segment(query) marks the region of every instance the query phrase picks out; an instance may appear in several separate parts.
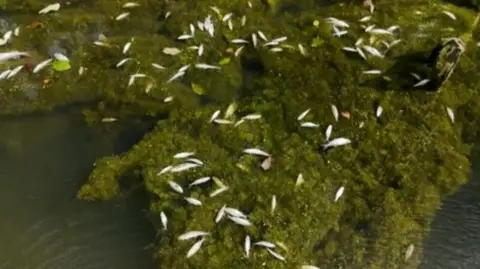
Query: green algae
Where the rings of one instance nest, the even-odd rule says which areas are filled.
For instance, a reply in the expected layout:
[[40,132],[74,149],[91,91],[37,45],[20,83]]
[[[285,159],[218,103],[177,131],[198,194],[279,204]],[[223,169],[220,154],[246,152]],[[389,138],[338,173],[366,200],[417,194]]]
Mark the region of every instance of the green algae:
[[[222,63],[222,71],[187,72],[184,83],[163,83],[174,73],[150,68],[150,63],[157,62],[174,70],[197,61],[196,51],[183,50],[179,57],[162,54],[163,47],[184,47],[196,44],[188,40],[185,45],[174,40],[192,23],[214,13],[210,10],[211,1],[180,1],[169,5],[145,0],[125,21],[115,22],[111,19],[122,12],[118,3],[106,0],[80,3],[39,19],[45,27],[40,29],[27,28],[11,46],[20,49],[33,49],[44,55],[53,41],[60,40],[67,50],[72,69],[59,73],[50,70],[32,77],[37,81],[48,77],[53,82],[39,90],[37,99],[25,101],[20,82],[27,83],[30,79],[23,75],[16,81],[6,81],[0,93],[0,103],[3,114],[16,114],[48,109],[76,102],[100,101],[97,109],[84,113],[91,124],[102,114],[120,118],[133,115],[149,115],[161,118],[154,129],[124,154],[98,159],[87,182],[77,196],[87,200],[104,200],[123,194],[120,180],[133,172],[141,176],[151,199],[150,212],[152,223],[158,230],[156,257],[163,268],[296,268],[302,264],[347,268],[413,268],[421,258],[421,251],[416,251],[410,261],[404,262],[404,253],[410,243],[420,249],[432,217],[442,200],[468,179],[470,143],[476,138],[480,105],[477,97],[479,84],[476,44],[479,30],[474,25],[476,13],[467,9],[432,1],[376,1],[375,25],[400,25],[403,42],[391,49],[385,60],[370,59],[366,62],[341,50],[342,46],[352,46],[359,36],[368,37],[362,28],[352,25],[348,35],[339,39],[331,35],[331,27],[322,20],[331,16],[354,22],[369,13],[358,4],[343,2],[318,6],[314,1],[252,1],[253,8],[248,8],[246,1],[215,1],[224,14],[233,11],[236,17],[247,16],[247,25],[228,31],[223,27],[210,39],[206,33],[199,33],[194,40],[205,45],[205,63]],[[403,56],[418,52],[429,52],[445,37],[457,36],[462,33],[468,48],[452,76],[437,93],[407,91],[396,82],[407,79],[392,66],[405,63]],[[259,29],[270,38],[288,36],[289,46],[280,54],[246,46],[240,58],[232,56],[233,45],[227,42],[233,38],[247,38]],[[186,195],[200,199],[204,205],[200,209],[187,204],[180,195],[170,190],[166,181],[173,180],[183,186],[202,176],[216,176],[230,189],[214,198],[208,196],[217,188],[213,183],[186,190]],[[180,163],[171,157],[180,151],[194,151],[205,164],[203,168],[179,174],[156,175],[164,166]],[[234,98],[237,107],[232,116],[235,121],[250,113],[262,113],[262,120],[245,122],[237,127],[209,124],[210,115],[219,108],[225,111]],[[246,233],[256,240],[280,242],[288,248],[275,250],[287,258],[286,264],[276,260],[267,252],[254,248],[249,259],[243,258],[243,241]],[[247,213],[254,226],[244,228],[223,220],[218,224],[214,223],[215,214],[225,203]],[[190,259],[183,258],[191,244],[179,241],[176,236],[189,230],[206,230],[211,232],[200,252]],[[333,137],[349,137],[353,144],[321,155],[317,147],[326,140],[321,131],[334,123]],[[272,168],[264,172],[260,167],[261,160],[240,153],[246,147],[261,147],[272,155]],[[393,82],[377,87],[362,71],[375,68],[392,71]],[[122,46],[135,35],[129,56],[139,62],[119,69],[114,67],[121,57]],[[306,108],[313,108],[306,120],[320,123],[320,129],[300,128],[296,118]],[[92,46],[88,34],[105,30],[110,48]],[[331,104],[351,113],[351,118],[335,122],[330,110]],[[129,75],[146,69],[149,77],[127,88]],[[14,9],[32,12],[44,7],[43,1],[29,1],[26,5]],[[445,112],[445,106],[455,109],[457,122],[452,126]],[[162,210],[169,218],[168,231],[162,230],[159,217]],[[335,191],[345,185],[345,193],[338,203],[333,202]],[[459,18],[455,22],[440,12],[447,7]],[[270,213],[271,195],[276,195],[278,204],[275,214]],[[385,109],[380,119],[375,118],[373,111],[378,103]],[[304,184],[294,187],[299,172],[306,178]],[[305,57],[296,50],[296,44],[303,44],[307,52]],[[202,96],[191,90],[191,85],[202,85]],[[18,21],[28,24],[32,17],[19,15]],[[162,103],[166,96],[174,96],[173,103]],[[145,86],[153,81],[154,86],[148,94]],[[80,77],[77,70],[82,66],[87,69]],[[163,19],[168,10],[173,14],[169,19]]]

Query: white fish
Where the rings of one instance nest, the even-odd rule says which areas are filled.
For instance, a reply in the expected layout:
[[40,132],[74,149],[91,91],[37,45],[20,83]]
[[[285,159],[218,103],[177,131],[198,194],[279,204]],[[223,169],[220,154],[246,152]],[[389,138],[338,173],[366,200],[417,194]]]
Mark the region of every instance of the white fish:
[[60,3],[54,3],[56,4],[51,4],[42,9],[37,13],[41,14],[45,14],[52,11],[57,11],[59,10],[61,6]]
[[185,240],[194,239],[192,238],[202,237],[206,236],[210,234],[209,232],[201,231],[190,231],[183,234],[178,237],[178,240],[184,241]]
[[224,15],[222,19],[223,22],[225,22],[229,20],[233,15],[233,13],[229,13],[225,15]]
[[108,117],[106,118],[102,118],[101,121],[105,123],[109,123],[117,121],[117,119],[112,117]]
[[243,119],[241,119],[235,123],[234,126],[235,127],[236,127],[245,122],[245,120]]
[[405,254],[405,261],[407,261],[412,255],[414,250],[414,246],[415,245],[411,244],[407,247]]
[[160,214],[162,226],[164,230],[167,230],[167,225],[168,221],[167,217],[163,211],[162,210]]
[[192,38],[194,36],[186,34],[184,35],[182,35],[177,38],[177,40],[187,40]]
[[188,163],[183,163],[174,167],[169,172],[176,173],[188,170],[194,168],[198,167],[201,165],[194,163],[190,163],[186,162]]
[[197,206],[201,206],[202,204],[203,203],[199,200],[195,198],[191,197],[185,197],[184,199],[190,204]]
[[442,13],[446,15],[452,19],[452,20],[456,20],[456,17],[452,12],[448,11],[444,10],[446,11],[442,11]]
[[181,77],[185,75],[185,72],[178,72],[176,73],[171,77],[169,79],[166,83],[169,83],[175,80],[176,80]]
[[297,177],[295,186],[298,186],[304,183],[304,178],[302,173],[299,173]]
[[377,49],[371,46],[366,45],[365,44],[362,48],[366,51],[373,56],[374,56],[382,58],[385,56]]
[[191,36],[194,36],[195,32],[195,26],[194,25],[190,23],[189,25],[190,31]]
[[360,20],[359,18],[359,22],[365,22],[369,21],[372,17],[373,16],[366,16],[362,17]]
[[243,17],[242,15],[241,21],[241,25],[244,26],[245,26],[246,22],[247,19],[245,15]]
[[234,56],[237,57],[238,57],[243,50],[244,48],[244,46],[239,47],[236,51],[235,49]]
[[335,121],[338,121],[339,114],[338,110],[336,106],[332,104],[331,107],[332,113],[334,117]]
[[261,118],[262,117],[261,114],[249,114],[247,115],[242,117],[242,119],[249,120],[256,120]]
[[196,158],[190,158],[186,159],[187,162],[194,163],[200,165],[204,165],[204,163],[200,160]]
[[15,28],[13,34],[14,32],[14,35],[18,37],[20,33],[20,26]]
[[23,65],[19,65],[21,66],[18,66],[15,68],[8,74],[6,78],[8,79],[16,75],[22,70],[24,66]]
[[133,85],[134,82],[136,78],[138,78],[147,77],[145,76],[147,75],[138,73],[136,74],[131,75],[129,80],[128,85],[129,86]]
[[332,131],[333,127],[332,125],[328,125],[328,126],[325,132],[326,141],[329,141]]
[[349,24],[344,21],[333,17],[330,17],[325,19],[326,22],[338,27],[340,27],[349,28]]
[[454,113],[452,109],[448,107],[446,107],[446,110],[452,124],[454,124],[455,120],[455,118]]
[[54,53],[54,55],[53,55],[56,60],[61,61],[69,61],[68,57],[67,57],[61,53]]
[[258,32],[257,30],[257,32],[259,36],[263,41],[267,42],[268,40],[263,32],[259,30]]
[[329,148],[331,147],[335,147],[344,145],[352,143],[351,142],[351,140],[346,138],[336,138],[326,143],[321,145],[321,146],[324,150]]
[[242,226],[250,226],[251,224],[252,223],[248,220],[244,218],[235,217],[233,216],[229,216],[227,217],[235,223]]
[[267,241],[260,241],[253,244],[255,245],[262,246],[268,248],[275,248],[275,244],[272,243]]
[[356,50],[359,55],[364,59],[366,60],[367,58],[365,54],[363,52],[360,47],[356,47]]
[[297,118],[298,121],[300,121],[307,116],[311,109],[310,108],[306,110],[301,113]]
[[221,112],[221,110],[216,110],[212,115],[210,118],[209,122],[213,122],[216,118],[217,119]]
[[343,186],[339,188],[336,193],[334,202],[337,202],[342,195],[343,195],[344,191],[344,187]]
[[429,83],[430,81],[430,79],[424,79],[420,81],[413,86],[414,87],[420,87],[425,85]]
[[190,187],[201,184],[208,182],[210,179],[211,181],[211,177],[203,177],[199,178],[190,184],[189,187]]
[[163,69],[161,70],[165,69],[165,67],[159,64],[154,63],[150,64],[155,68],[159,69]]
[[175,191],[181,194],[183,194],[183,190],[181,186],[175,182],[171,181],[168,181],[169,186]]
[[357,52],[357,49],[356,48],[348,47],[344,47],[342,48],[344,51],[353,52]]
[[242,151],[244,152],[244,153],[252,155],[256,155],[263,156],[267,157],[270,156],[268,153],[260,149],[256,148],[248,148]]
[[284,257],[277,253],[273,251],[269,248],[267,248],[267,251],[274,257],[279,260],[283,261],[287,260]]
[[245,44],[249,43],[249,41],[244,39],[234,39],[230,41],[231,43],[238,44]]
[[132,8],[140,6],[140,4],[135,2],[128,2],[124,4],[123,3],[122,8]]
[[311,265],[303,265],[302,264],[301,269],[321,269],[319,267]]
[[229,29],[232,30],[233,30],[233,25],[232,20],[228,20],[228,23],[227,24]]
[[281,52],[284,50],[282,48],[276,47],[269,50],[272,52]]
[[122,66],[127,62],[131,60],[131,58],[125,58],[123,59],[116,64],[116,68],[118,68]]
[[244,247],[245,251],[245,255],[248,259],[250,253],[251,245],[251,240],[249,235],[248,234],[245,238]]
[[174,158],[177,159],[179,159],[187,158],[194,155],[196,153],[192,152],[181,152],[176,154],[172,157]]
[[168,172],[174,167],[171,165],[168,166],[164,168],[158,173],[157,172],[157,176]]
[[215,223],[217,223],[222,219],[225,214],[225,211],[226,205],[223,205],[221,209],[218,212],[215,219]]
[[276,196],[274,195],[272,196],[271,207],[271,214],[273,214],[275,209],[276,209],[277,203]]
[[252,36],[252,42],[254,47],[256,48],[257,46],[257,37],[255,33],[253,33]]
[[319,127],[319,124],[318,124],[311,122],[304,122],[299,126],[309,128],[315,128]]
[[122,50],[122,52],[123,54],[127,53],[130,48],[132,44],[132,42],[127,42],[124,46]]
[[172,14],[169,10],[167,13],[166,11],[165,18],[166,19],[168,19],[171,15]]
[[378,106],[376,112],[376,116],[377,118],[380,117],[383,111],[383,110],[382,106]]
[[120,14],[114,19],[117,21],[123,20],[123,19],[127,18],[130,14],[130,12],[125,12]]
[[214,191],[208,196],[213,197],[214,197],[224,192],[230,188],[228,186],[224,186],[222,187],[221,187]]
[[221,69],[221,67],[213,65],[211,65],[203,63],[197,63],[199,64],[195,64],[195,67],[199,69]]
[[54,60],[52,59],[48,59],[46,60],[45,60],[37,64],[34,68],[32,72],[35,73],[39,72],[41,70],[51,63]]
[[173,97],[171,96],[166,97],[163,101],[165,103],[171,102],[173,99]]
[[12,36],[13,32],[10,30],[8,31],[4,34],[3,38],[6,42],[10,40]]
[[198,56],[202,56],[204,51],[204,46],[205,45],[201,44],[198,49]]
[[363,71],[363,74],[381,74],[382,72],[381,70],[373,69],[375,70],[371,70]]
[[236,208],[226,207],[225,210],[226,213],[231,216],[241,218],[247,218],[247,217],[244,213],[237,209]]
[[1,73],[0,74],[0,80],[4,79],[13,71],[9,69],[7,70],[6,70]]
[[390,35],[394,34],[392,32],[385,29],[377,28],[370,30],[371,35],[372,34],[383,35]]
[[223,125],[228,124],[233,124],[233,122],[229,120],[223,119],[214,119],[213,121],[214,123]]
[[197,252],[198,252],[202,245],[205,240],[205,238],[203,238],[194,244],[192,246],[187,253],[187,256],[185,257],[189,258],[195,254]]

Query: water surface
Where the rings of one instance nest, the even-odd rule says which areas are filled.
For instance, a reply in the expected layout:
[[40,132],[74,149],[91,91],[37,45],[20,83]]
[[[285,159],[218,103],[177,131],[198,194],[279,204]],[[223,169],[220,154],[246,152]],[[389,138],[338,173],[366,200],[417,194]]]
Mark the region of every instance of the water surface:
[[[151,253],[146,248],[155,236],[143,210],[146,204],[141,193],[122,200],[98,203],[89,203],[75,199],[76,193],[91,171],[95,158],[111,154],[121,148],[113,137],[98,131],[94,133],[85,126],[78,111],[73,110],[40,116],[34,116],[11,120],[2,120],[0,124],[0,212],[2,219],[0,223],[0,269],[81,269],[110,269],[155,268]],[[131,143],[128,138],[123,137],[124,142]]]

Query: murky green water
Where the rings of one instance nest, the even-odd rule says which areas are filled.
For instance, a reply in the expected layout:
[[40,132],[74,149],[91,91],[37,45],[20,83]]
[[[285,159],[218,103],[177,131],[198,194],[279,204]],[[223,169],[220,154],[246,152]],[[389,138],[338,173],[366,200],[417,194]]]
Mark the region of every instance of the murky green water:
[[[121,149],[113,138],[98,132],[94,134],[83,124],[77,110],[42,116],[38,116],[15,120],[2,120],[0,126],[0,216],[0,269],[72,269],[79,268],[100,269],[154,268],[151,254],[145,249],[154,237],[152,229],[142,210],[146,205],[139,194],[124,200],[101,203],[89,203],[76,200],[74,196],[90,171],[95,158],[110,154]],[[129,145],[128,136],[121,139]]]

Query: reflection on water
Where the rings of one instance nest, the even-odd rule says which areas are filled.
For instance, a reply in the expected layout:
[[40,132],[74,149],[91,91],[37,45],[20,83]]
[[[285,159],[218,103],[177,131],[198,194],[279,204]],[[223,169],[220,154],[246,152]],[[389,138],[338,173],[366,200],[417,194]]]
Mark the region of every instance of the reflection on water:
[[81,121],[79,115],[72,116],[72,112],[64,112],[53,115],[32,117],[16,120],[2,120],[0,124],[0,212],[2,219],[0,223],[0,269],[77,269],[111,269],[155,268],[150,254],[145,248],[154,237],[152,229],[141,209],[146,204],[138,197],[131,197],[127,200],[104,203],[88,203],[75,200],[76,191],[86,178],[96,157],[112,154],[116,147],[108,138],[90,134]]
[[472,177],[469,183],[464,186],[455,194],[444,202],[436,217],[432,226],[432,231],[430,237],[425,242],[424,259],[420,269],[471,269],[480,268],[480,166],[480,156],[473,159],[473,170]]

